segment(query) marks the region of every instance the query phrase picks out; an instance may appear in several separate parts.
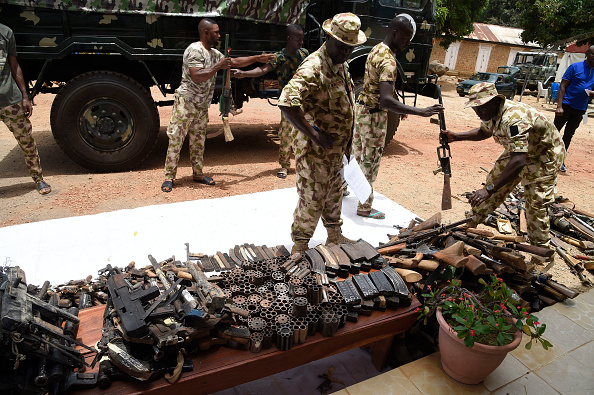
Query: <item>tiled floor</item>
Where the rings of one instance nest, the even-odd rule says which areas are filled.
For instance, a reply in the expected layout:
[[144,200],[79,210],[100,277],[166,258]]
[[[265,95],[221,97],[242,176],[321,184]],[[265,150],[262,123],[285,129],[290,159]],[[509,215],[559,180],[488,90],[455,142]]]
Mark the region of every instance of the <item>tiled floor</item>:
[[591,372],[594,362],[594,290],[566,302],[558,303],[535,314],[547,327],[545,336],[554,346],[546,351],[534,344],[531,350],[525,350],[526,336],[518,348],[508,355],[502,364],[479,385],[465,385],[452,380],[441,370],[439,352],[394,369],[377,372],[371,363],[369,355],[366,351],[357,349],[313,362],[309,364],[217,393],[221,395],[290,394],[313,394],[320,393],[317,387],[323,380],[319,376],[334,367],[332,377],[345,384],[333,383],[331,392],[341,395],[428,394],[432,395],[449,394],[492,394],[496,395],[517,394],[537,395],[560,394],[594,394],[594,376]]

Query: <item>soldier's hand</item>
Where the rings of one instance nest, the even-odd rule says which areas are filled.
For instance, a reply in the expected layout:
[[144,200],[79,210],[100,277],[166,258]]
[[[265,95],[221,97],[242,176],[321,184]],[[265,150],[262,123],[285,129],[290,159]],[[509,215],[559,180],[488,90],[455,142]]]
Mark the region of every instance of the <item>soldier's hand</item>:
[[456,139],[456,134],[448,130],[440,130],[440,133],[447,136],[448,143],[454,142]]
[[222,59],[217,63],[217,67],[220,71],[220,69],[230,69],[231,67],[231,59],[228,57]]
[[435,105],[422,109],[422,116],[427,117],[440,113],[443,113],[444,110],[443,105],[439,104],[435,104]]
[[476,207],[489,198],[489,192],[484,188],[483,188],[476,191],[470,196],[469,201],[472,207]]
[[264,63],[266,63],[274,61],[276,57],[275,56],[274,54],[260,54],[262,55],[257,55],[257,62]]
[[329,134],[318,129],[318,128],[314,127],[314,130],[312,134],[312,141],[317,145],[325,149],[329,149],[333,147],[333,142]]
[[30,100],[26,97],[23,97],[22,102],[22,104],[25,116],[28,118],[32,115],[33,107]]

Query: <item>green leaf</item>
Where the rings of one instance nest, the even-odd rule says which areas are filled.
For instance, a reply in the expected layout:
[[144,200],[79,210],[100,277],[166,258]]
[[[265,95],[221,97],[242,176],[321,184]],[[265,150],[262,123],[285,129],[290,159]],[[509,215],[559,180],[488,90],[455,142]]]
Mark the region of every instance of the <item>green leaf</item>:
[[532,346],[532,340],[531,340],[526,344],[525,348],[528,350],[530,350]]
[[472,347],[474,344],[474,338],[472,336],[468,335],[468,336],[464,338],[464,344],[468,347]]

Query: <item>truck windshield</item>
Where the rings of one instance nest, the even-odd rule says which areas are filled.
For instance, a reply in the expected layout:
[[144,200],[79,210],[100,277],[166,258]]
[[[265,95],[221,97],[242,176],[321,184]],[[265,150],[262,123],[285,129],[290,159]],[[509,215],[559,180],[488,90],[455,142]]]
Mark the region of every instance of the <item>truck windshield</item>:
[[418,8],[416,9],[418,9],[422,7],[423,0],[379,0],[379,4],[383,6],[390,7]]

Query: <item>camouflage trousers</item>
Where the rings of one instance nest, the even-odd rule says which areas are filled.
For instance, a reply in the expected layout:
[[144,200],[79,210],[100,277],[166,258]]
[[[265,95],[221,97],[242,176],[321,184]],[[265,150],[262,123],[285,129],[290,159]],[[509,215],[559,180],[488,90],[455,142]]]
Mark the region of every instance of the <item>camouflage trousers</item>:
[[279,142],[279,164],[281,168],[290,169],[290,157],[293,150],[294,141],[296,132],[294,128],[290,122],[289,122],[281,111],[281,119],[278,132]]
[[[535,181],[526,182],[526,166],[517,178],[499,189],[486,200],[478,206],[471,209],[469,216],[476,216],[476,220],[470,225],[475,225],[484,221],[488,215],[499,207],[513,190],[521,181],[524,185],[524,195],[526,207],[527,233],[530,243],[537,246],[548,247],[550,242],[550,222],[548,212],[548,208],[554,201],[557,191],[557,176],[558,172],[553,175],[547,177],[543,177]],[[489,173],[486,180],[486,186],[499,176],[509,161],[509,156],[498,158],[493,168]],[[560,168],[562,161],[560,161],[559,168]]]
[[[352,152],[360,166],[363,173],[368,181],[372,186],[377,177],[384,148],[387,130],[387,125],[388,115],[387,111],[380,111],[373,114],[369,114],[369,108],[358,103],[355,106],[355,125],[353,137]],[[373,198],[373,190],[368,199],[364,203],[358,202],[357,211],[371,211],[374,197]]]
[[38,152],[32,133],[32,125],[29,119],[25,116],[24,109],[21,102],[17,103],[0,109],[0,118],[6,125],[13,134],[17,141],[24,155],[26,165],[32,178],[36,184],[43,179],[42,170],[40,164],[40,160]]
[[341,216],[342,200],[342,179],[339,173],[342,167],[341,155],[333,154],[331,159],[312,154],[301,155],[297,154],[295,167],[297,175],[296,185],[299,199],[294,214],[294,221],[292,225],[292,240],[296,243],[307,243],[313,235],[320,218],[326,228],[339,228],[342,224]]
[[169,142],[165,165],[165,179],[175,179],[180,154],[186,135],[189,135],[189,141],[190,159],[192,166],[194,177],[202,175],[204,150],[206,137],[206,129],[208,122],[208,108],[198,108],[190,101],[175,93],[175,100],[172,112],[172,117],[167,132]]

